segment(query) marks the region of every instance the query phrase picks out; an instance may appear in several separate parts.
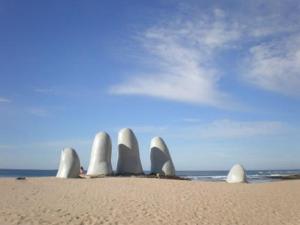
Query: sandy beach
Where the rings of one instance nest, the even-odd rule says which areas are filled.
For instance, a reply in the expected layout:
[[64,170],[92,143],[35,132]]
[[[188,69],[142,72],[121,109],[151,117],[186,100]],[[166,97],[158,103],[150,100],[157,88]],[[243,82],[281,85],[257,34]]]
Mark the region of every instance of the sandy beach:
[[288,181],[254,184],[229,184],[221,182],[202,182],[143,178],[125,177],[112,177],[108,178],[86,179],[30,178],[18,181],[12,178],[0,178],[0,187],[1,196],[0,205],[0,225],[17,224],[76,224],[80,225],[89,224],[196,224],[227,225],[284,225],[300,225],[300,181]]

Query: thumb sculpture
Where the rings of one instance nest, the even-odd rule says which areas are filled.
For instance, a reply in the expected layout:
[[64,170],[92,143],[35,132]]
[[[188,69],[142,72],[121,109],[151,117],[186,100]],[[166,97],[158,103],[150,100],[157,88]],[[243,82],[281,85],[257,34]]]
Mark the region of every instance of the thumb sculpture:
[[96,134],[93,144],[92,148],[90,161],[87,173],[87,175],[91,176],[108,175],[112,175],[113,170],[112,172],[111,157],[112,147],[111,140],[108,134],[104,132],[99,132],[101,133]]
[[237,164],[233,166],[227,176],[226,182],[227,181],[229,183],[243,183],[247,182],[246,173],[242,165],[238,164]]
[[154,137],[151,141],[150,148],[151,168],[151,173],[154,174],[158,174],[166,176],[175,176],[175,168],[173,163],[167,146],[162,138],[158,137]]
[[120,130],[118,136],[118,151],[117,174],[124,175],[131,175],[129,174],[136,175],[143,174],[143,170],[139,154],[139,148],[137,140],[132,130],[128,128],[123,128],[125,129]]
[[62,150],[59,168],[57,173],[56,177],[63,178],[75,178],[79,177],[80,171],[80,161],[78,156],[75,150],[71,148],[66,148]]

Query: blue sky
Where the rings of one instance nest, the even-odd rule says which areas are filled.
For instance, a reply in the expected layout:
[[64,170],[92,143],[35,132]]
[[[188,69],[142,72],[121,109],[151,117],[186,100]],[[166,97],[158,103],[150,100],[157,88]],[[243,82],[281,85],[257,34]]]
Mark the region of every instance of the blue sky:
[[117,133],[120,128],[129,127],[133,129],[140,143],[140,153],[144,169],[149,169],[150,162],[149,149],[151,137],[162,136],[168,145],[177,169],[227,169],[237,162],[241,163],[248,169],[279,169],[300,168],[300,3],[296,1],[173,1],[166,0],[154,1],[9,1],[0,0],[0,168],[24,168],[55,169],[58,165],[61,149],[70,146],[76,149],[84,167],[88,166],[91,146],[95,134],[99,131],[109,132],[113,142],[112,158],[114,167],[117,160]]

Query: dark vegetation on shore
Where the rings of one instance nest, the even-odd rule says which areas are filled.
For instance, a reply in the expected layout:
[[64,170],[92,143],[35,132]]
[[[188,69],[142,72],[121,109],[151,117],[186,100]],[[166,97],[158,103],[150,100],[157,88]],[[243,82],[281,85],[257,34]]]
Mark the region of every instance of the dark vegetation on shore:
[[182,180],[192,180],[188,178],[185,178],[177,176],[166,176],[158,174],[145,174],[139,175],[125,174],[121,174],[123,175],[118,175],[104,176],[100,175],[102,176],[87,176],[87,175],[81,178],[93,178],[110,177],[133,177],[146,178],[150,178],[165,179]]
[[300,179],[300,174],[294,174],[290,175],[284,175],[272,176],[267,177],[273,179],[288,180],[296,180]]

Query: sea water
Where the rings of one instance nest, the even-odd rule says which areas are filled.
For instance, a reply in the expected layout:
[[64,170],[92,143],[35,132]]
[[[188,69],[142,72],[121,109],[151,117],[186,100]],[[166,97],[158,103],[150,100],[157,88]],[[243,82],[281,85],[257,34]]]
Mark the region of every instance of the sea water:
[[[186,178],[197,181],[225,181],[228,171],[226,170],[218,170],[216,171],[177,171],[176,174],[181,177]],[[272,177],[296,174],[300,174],[300,170],[246,170],[247,176],[249,182],[264,182],[273,181],[277,179],[272,179]],[[0,177],[42,177],[55,176],[58,170],[31,170],[23,169],[25,170],[15,169],[0,169]],[[150,172],[145,171],[146,174]]]
[[[275,181],[279,179],[277,179],[271,178],[274,177],[283,176],[296,174],[300,174],[300,170],[296,170],[292,169],[294,170],[247,170],[246,172],[247,176],[247,180],[252,183],[263,182]],[[181,177],[188,178],[193,180],[204,181],[225,181],[228,173],[230,171],[221,170],[217,170],[219,171],[177,171],[177,175]]]

